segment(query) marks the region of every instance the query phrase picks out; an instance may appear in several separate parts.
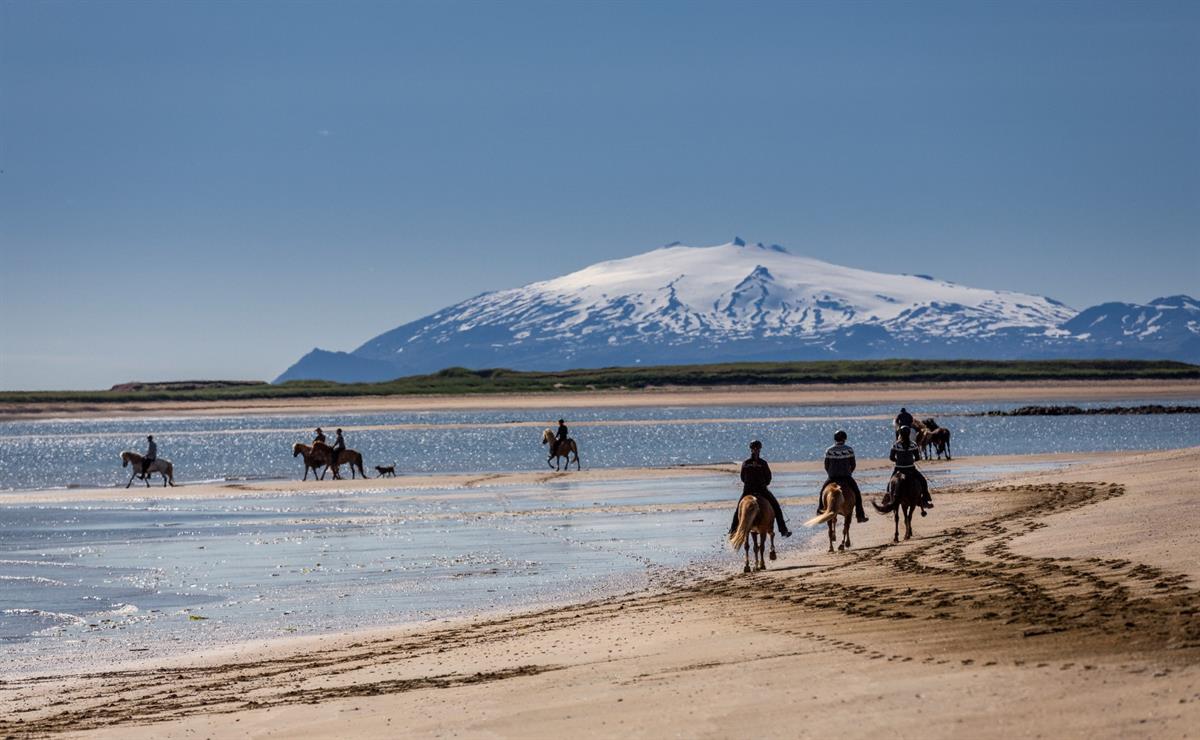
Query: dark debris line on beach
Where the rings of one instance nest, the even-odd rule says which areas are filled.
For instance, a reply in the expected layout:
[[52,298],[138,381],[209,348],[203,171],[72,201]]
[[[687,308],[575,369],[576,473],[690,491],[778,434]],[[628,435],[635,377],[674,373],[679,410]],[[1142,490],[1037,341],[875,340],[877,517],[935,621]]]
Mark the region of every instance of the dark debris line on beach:
[[1171,414],[1200,414],[1200,406],[1165,406],[1157,404],[1129,407],[1082,408],[1077,406],[1025,406],[1010,410],[993,410],[965,415],[974,416],[1005,417],[1028,416],[1104,415],[1148,415]]

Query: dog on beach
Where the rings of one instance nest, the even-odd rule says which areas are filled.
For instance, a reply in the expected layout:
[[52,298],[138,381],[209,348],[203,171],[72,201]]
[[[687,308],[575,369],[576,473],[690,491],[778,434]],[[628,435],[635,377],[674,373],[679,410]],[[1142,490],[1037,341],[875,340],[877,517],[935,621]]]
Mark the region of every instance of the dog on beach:
[[380,477],[395,477],[395,464],[388,466],[374,466]]

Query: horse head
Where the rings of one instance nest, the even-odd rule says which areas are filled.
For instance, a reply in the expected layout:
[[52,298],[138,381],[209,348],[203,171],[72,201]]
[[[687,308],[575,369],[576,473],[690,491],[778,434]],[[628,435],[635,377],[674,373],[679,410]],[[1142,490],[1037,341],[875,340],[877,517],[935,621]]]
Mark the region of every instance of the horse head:
[[121,454],[122,463],[122,467],[126,467],[130,464],[133,453],[129,451],[123,451]]
[[293,456],[294,458],[298,456],[303,453],[307,452],[307,446],[301,443],[296,443],[293,447]]
[[550,443],[554,438],[554,431],[548,428],[544,430],[542,437],[542,444],[544,445]]

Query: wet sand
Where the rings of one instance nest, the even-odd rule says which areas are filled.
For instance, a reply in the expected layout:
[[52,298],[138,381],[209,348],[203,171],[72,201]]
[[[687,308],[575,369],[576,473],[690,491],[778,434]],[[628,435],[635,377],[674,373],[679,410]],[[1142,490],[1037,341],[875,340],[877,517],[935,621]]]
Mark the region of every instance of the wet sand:
[[916,405],[924,402],[1117,400],[1131,398],[1156,400],[1200,397],[1200,381],[1116,380],[1108,381],[1042,381],[826,384],[774,386],[673,387],[623,391],[564,391],[555,393],[405,396],[376,396],[198,402],[169,401],[101,404],[55,402],[0,405],[0,420],[51,418],[83,418],[197,416],[261,414],[317,414],[457,410],[545,409],[554,411],[578,408],[669,406],[795,405],[890,403]]
[[781,539],[779,559],[765,573],[741,574],[739,557],[731,553],[729,575],[699,580],[684,574],[654,591],[529,612],[348,635],[249,645],[136,669],[0,683],[0,736],[45,736],[68,732],[113,738],[186,737],[606,736],[659,737],[798,736],[1005,737],[1017,736],[1188,737],[1200,724],[1200,508],[1200,448],[1096,459],[1073,468],[937,493],[938,508],[914,522],[915,538],[892,546],[890,518],[878,515],[851,530],[852,551],[828,555],[822,548],[794,551]]

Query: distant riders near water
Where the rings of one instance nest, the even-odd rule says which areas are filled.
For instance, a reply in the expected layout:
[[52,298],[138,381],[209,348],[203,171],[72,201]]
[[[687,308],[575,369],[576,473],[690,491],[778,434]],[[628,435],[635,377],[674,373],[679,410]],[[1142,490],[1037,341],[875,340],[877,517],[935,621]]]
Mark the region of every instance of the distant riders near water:
[[[934,446],[949,459],[949,430],[939,427],[932,418],[919,422],[903,407],[894,419],[894,439],[888,456],[894,466],[882,502],[872,504],[879,513],[893,513],[895,524],[894,541],[899,541],[899,518],[904,513],[906,539],[912,536],[911,516],[919,508],[923,517],[934,506],[925,477],[915,466],[922,457],[922,447]],[[773,561],[775,524],[783,537],[791,537],[781,506],[771,490],[772,472],[767,460],[762,457],[763,442],[754,439],[749,446],[750,455],[740,466],[742,493],[728,533],[735,547],[745,546],[749,571],[751,542],[755,552],[755,567],[765,569],[764,548],[769,541]],[[848,549],[851,512],[858,523],[869,522],[864,510],[862,492],[855,478],[856,458],[845,431],[838,429],[824,455],[824,467],[827,477],[818,495],[817,516],[805,523],[808,527],[828,522],[830,533],[830,552],[834,549],[836,517],[845,519],[841,549]],[[300,443],[293,445],[293,457],[304,456],[304,481],[310,472],[320,480],[330,471],[334,480],[341,479],[341,466],[349,465],[352,477],[366,477],[361,453],[348,447],[342,429],[337,428],[332,445],[321,428],[317,427],[311,445]],[[123,465],[134,469],[126,487],[137,477],[147,483],[155,472],[163,476],[163,485],[174,485],[172,462],[158,457],[158,448],[153,435],[147,435],[145,455],[128,450],[121,454]],[[547,463],[559,471],[562,459],[580,469],[578,448],[564,420],[560,418],[556,428],[545,428],[541,442],[548,447]],[[395,475],[395,464],[375,467],[381,476]]]

